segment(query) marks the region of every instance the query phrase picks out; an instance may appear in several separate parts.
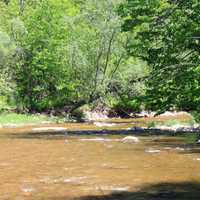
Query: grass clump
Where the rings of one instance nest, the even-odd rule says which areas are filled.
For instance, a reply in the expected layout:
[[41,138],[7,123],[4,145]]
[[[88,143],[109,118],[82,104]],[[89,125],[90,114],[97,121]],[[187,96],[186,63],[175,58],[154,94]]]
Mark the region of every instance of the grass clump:
[[147,127],[150,128],[155,128],[156,126],[156,122],[154,121],[150,121],[149,123],[148,121]]
[[189,120],[188,123],[190,126],[194,126],[196,123],[195,119],[193,118]]
[[45,121],[46,123],[46,121],[50,122],[53,120],[49,117],[44,115],[37,115],[25,114],[9,113],[1,113],[0,116],[0,124],[3,125],[15,124],[18,125],[22,124],[26,124],[41,123]]
[[187,126],[194,126],[196,124],[196,120],[195,122],[194,118],[191,119],[186,121],[181,121],[176,119],[168,120],[162,123],[162,125],[169,126],[170,127],[178,125],[182,126],[186,125]]
[[192,144],[196,143],[196,142],[199,138],[199,134],[191,133],[187,133],[182,136],[183,138],[184,136],[184,141],[187,143]]
[[173,120],[169,120],[165,121],[163,125],[171,127],[172,126],[183,124],[182,122],[176,119],[171,119]]

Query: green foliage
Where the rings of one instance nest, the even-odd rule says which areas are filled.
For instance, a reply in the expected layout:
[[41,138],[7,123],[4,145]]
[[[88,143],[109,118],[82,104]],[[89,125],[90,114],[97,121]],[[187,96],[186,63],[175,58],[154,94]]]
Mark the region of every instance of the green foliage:
[[[108,106],[117,110],[122,110],[126,113],[133,112],[138,112],[145,108],[151,110],[155,110],[159,113],[169,110],[184,110],[192,112],[197,120],[199,119],[200,107],[200,75],[199,16],[200,4],[198,0],[183,1],[155,0],[144,1],[136,0],[72,0],[48,0],[44,1],[36,0],[15,0],[11,1],[0,1],[0,86],[1,108],[10,107],[10,102],[16,102],[18,109],[29,111],[47,111],[56,110],[60,113],[67,112],[74,113],[76,109],[85,104],[97,105],[100,101],[101,105]],[[74,114],[80,116],[82,114]]]
[[77,88],[78,95],[90,103],[92,97],[92,99],[98,98],[99,94],[101,96],[105,95],[108,86],[116,71],[126,57],[126,52],[123,46],[127,40],[127,34],[120,32],[121,23],[120,19],[117,15],[114,10],[117,4],[116,1],[109,1],[105,0],[99,1],[88,0],[79,4],[80,8],[80,12],[74,16],[66,16],[65,20],[68,27],[69,40],[67,46],[68,60],[67,65],[71,68],[73,73],[72,76],[73,80],[79,80],[79,85]]
[[182,124],[182,122],[178,120],[174,119],[172,120],[168,120],[163,123],[163,125],[169,126],[173,126]]
[[70,113],[69,118],[70,120],[74,120],[80,122],[82,122],[85,117],[84,113],[81,109],[78,109],[74,110],[74,111]]
[[[23,33],[23,37],[16,37],[21,49],[20,61],[17,65],[16,75],[17,93],[20,102],[22,102],[24,106],[30,110],[37,110],[39,111],[65,103],[71,91],[72,85],[68,85],[67,80],[70,74],[68,72],[63,58],[66,49],[64,48],[67,37],[67,29],[64,22],[64,11],[60,8],[54,6],[47,2],[43,2],[40,6],[27,16],[29,17],[24,16],[24,22],[26,29],[26,34]],[[17,22],[22,27],[22,23]]]
[[153,0],[147,1],[129,0],[120,6],[119,12],[124,18],[124,22],[123,29],[132,33],[132,39],[131,44],[126,48],[131,55],[139,57],[146,61],[151,68],[151,73],[147,82],[148,108],[156,110],[160,112],[171,109],[178,109],[190,111],[200,110],[200,100],[199,96],[200,92],[200,77],[199,70],[200,66],[199,25],[200,18],[199,16],[200,4],[198,0],[184,1]]
[[194,126],[197,122],[197,121],[193,116],[188,122],[188,123],[190,126]]
[[10,108],[8,104],[7,103],[7,98],[4,96],[0,96],[0,112],[6,110],[8,110]]
[[198,124],[200,121],[200,111],[192,111],[192,113],[191,113],[194,118],[194,119]]
[[147,128],[155,128],[156,126],[156,122],[154,121],[150,121],[149,123],[148,121]]
[[[35,1],[20,1],[14,0],[6,4],[0,1],[0,31],[0,41],[3,36],[2,43],[0,43],[0,51],[3,58],[1,66],[5,73],[2,73],[2,77],[0,85],[0,90],[4,92],[9,90],[9,99],[11,95],[17,104],[18,109],[25,110],[30,112],[35,111],[54,110],[58,109],[59,112],[72,112],[77,108],[85,104],[93,103],[94,101],[103,102],[108,105],[119,104],[124,108],[129,109],[139,110],[138,100],[137,96],[141,96],[145,94],[145,87],[143,79],[149,72],[147,64],[139,59],[130,58],[127,54],[126,49],[130,41],[130,34],[121,32],[122,20],[118,15],[116,11],[121,0],[105,0],[99,1],[95,0],[79,1],[61,0]],[[112,99],[113,103],[108,102]],[[5,87],[6,83],[10,85]]]
[[15,46],[8,35],[8,34],[5,33],[0,31],[0,72],[1,70],[0,77],[0,95],[1,99],[3,99],[0,104],[0,110],[2,109],[6,109],[9,107],[8,102],[8,101],[14,93],[15,84],[14,83],[12,79],[10,68],[13,64],[15,59],[13,59],[13,57],[15,50]]
[[185,142],[191,144],[197,143],[195,142],[199,139],[199,135],[195,133],[196,134],[188,133],[190,134],[187,133],[181,136],[183,137]]
[[[76,103],[82,101],[86,103],[90,103],[97,100],[102,102],[108,102],[110,98],[115,101],[120,96],[119,92],[114,92],[120,88],[114,88],[116,81],[121,88],[125,88],[128,84],[128,76],[132,75],[131,81],[140,73],[146,69],[143,70],[141,61],[140,65],[142,69],[136,73],[135,66],[139,66],[139,61],[128,61],[128,57],[125,48],[129,41],[129,34],[123,33],[121,31],[121,19],[115,11],[118,5],[118,1],[109,1],[105,0],[101,1],[96,1],[88,0],[79,4],[80,10],[75,16],[65,16],[65,21],[68,28],[68,39],[66,47],[66,61],[71,73],[71,80],[76,83],[76,90],[77,96],[73,97]],[[123,93],[122,89],[120,93]]]

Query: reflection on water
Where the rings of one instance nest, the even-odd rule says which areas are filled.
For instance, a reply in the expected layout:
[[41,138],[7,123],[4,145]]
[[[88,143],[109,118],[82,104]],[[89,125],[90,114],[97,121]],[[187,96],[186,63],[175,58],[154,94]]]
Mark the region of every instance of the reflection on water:
[[[163,136],[137,136],[140,142],[122,142],[125,136],[116,134],[114,128],[111,136],[105,134],[110,132],[104,129],[104,135],[81,135],[69,134],[65,132],[32,132],[33,126],[13,129],[0,129],[0,199],[17,200],[27,199],[36,200],[66,200],[70,199],[85,200],[101,199],[140,200],[170,200],[168,199],[179,200],[200,199],[199,189],[200,179],[200,150],[198,146],[189,145],[185,143],[183,139],[177,137]],[[64,127],[72,131],[79,130],[83,131],[100,129],[91,124],[68,124]],[[120,131],[115,127],[117,134]]]

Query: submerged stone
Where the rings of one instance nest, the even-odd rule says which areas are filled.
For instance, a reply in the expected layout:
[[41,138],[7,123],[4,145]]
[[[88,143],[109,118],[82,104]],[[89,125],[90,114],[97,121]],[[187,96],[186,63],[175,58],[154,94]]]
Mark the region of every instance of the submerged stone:
[[139,139],[137,137],[133,136],[127,136],[123,138],[122,141],[122,142],[127,143],[138,143],[139,141]]
[[198,140],[197,140],[196,144],[200,145],[200,139]]

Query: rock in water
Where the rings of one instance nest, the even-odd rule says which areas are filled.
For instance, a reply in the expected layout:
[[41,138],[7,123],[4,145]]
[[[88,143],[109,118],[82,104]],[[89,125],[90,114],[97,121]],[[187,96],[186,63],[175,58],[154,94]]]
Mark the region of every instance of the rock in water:
[[200,145],[200,139],[198,139],[196,143],[196,144]]
[[159,153],[161,151],[157,149],[150,149],[152,148],[145,150],[145,152],[150,153]]
[[127,136],[121,140],[123,141],[121,142],[128,143],[138,143],[139,141],[139,139],[137,137],[133,136]]
[[33,128],[32,131],[35,132],[48,132],[50,131],[55,132],[53,131],[58,132],[66,132],[67,130],[67,128],[63,127],[40,127],[38,128]]

